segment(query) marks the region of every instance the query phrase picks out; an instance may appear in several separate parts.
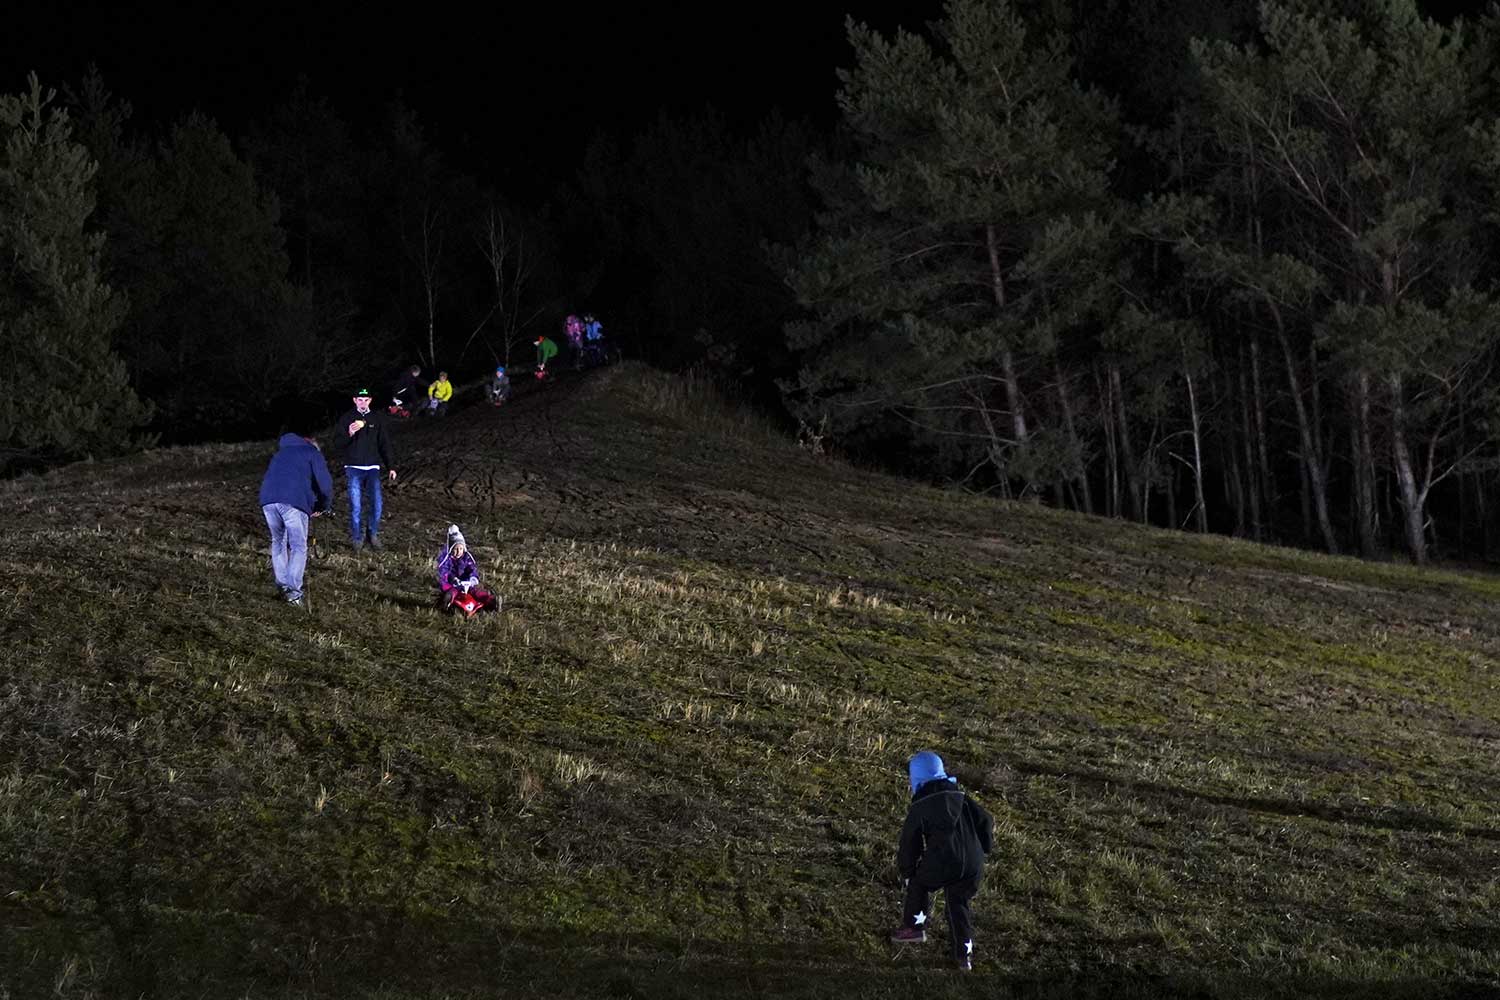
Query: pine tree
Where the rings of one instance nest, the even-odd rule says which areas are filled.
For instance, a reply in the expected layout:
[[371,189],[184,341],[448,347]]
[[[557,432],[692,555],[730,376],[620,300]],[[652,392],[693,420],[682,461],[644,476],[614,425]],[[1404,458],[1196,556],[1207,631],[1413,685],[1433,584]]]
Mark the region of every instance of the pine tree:
[[74,139],[66,111],[52,105],[56,91],[43,89],[33,73],[27,93],[0,97],[0,138],[4,141],[0,166],[0,371],[6,371],[11,390],[0,396],[0,467],[9,459],[74,457],[122,450],[133,445],[133,432],[149,419],[149,409],[129,386],[124,365],[110,343],[125,314],[125,300],[102,281],[101,257],[105,236],[86,228],[95,206],[92,184],[97,165]]
[[1478,214],[1465,202],[1479,159],[1469,126],[1481,107],[1479,82],[1460,23],[1449,27],[1421,17],[1414,0],[1350,0],[1342,17],[1320,5],[1300,0],[1262,5],[1264,48],[1202,45],[1197,51],[1213,97],[1213,125],[1250,175],[1261,176],[1278,191],[1285,220],[1261,219],[1264,231],[1281,233],[1281,246],[1267,256],[1262,248],[1225,250],[1217,259],[1271,311],[1272,300],[1318,288],[1309,331],[1343,371],[1358,531],[1363,551],[1373,554],[1378,536],[1377,475],[1384,468],[1396,481],[1404,539],[1414,561],[1427,560],[1430,491],[1458,466],[1456,413],[1488,366],[1498,338],[1490,298],[1474,290]]
[[207,432],[220,438],[249,432],[267,421],[266,410],[276,396],[307,394],[340,368],[340,360],[314,338],[312,307],[306,292],[291,287],[277,200],[260,186],[251,170],[213,120],[195,112],[173,126],[165,137],[154,142],[127,130],[131,107],[108,93],[97,74],[89,76],[76,97],[83,139],[99,162],[100,216],[110,238],[104,259],[109,279],[128,294],[132,308],[123,325],[122,353],[138,386],[157,404],[165,432],[176,438]]
[[821,165],[816,179],[825,201],[818,238],[801,250],[788,280],[815,318],[788,328],[790,345],[803,352],[804,368],[789,394],[795,409],[814,420],[831,413],[837,427],[894,418],[910,425],[917,438],[976,468],[991,465],[1002,484],[1020,479],[1023,491],[1077,475],[1077,448],[1053,427],[1039,437],[1040,404],[1028,398],[1028,372],[1052,374],[1059,301],[1056,292],[1100,238],[1100,224],[1088,214],[1105,206],[1113,108],[1073,86],[1061,43],[1039,40],[1008,2],[950,0],[932,41],[903,31],[890,41],[865,26],[849,27],[857,65],[842,75],[840,99],[851,164]]

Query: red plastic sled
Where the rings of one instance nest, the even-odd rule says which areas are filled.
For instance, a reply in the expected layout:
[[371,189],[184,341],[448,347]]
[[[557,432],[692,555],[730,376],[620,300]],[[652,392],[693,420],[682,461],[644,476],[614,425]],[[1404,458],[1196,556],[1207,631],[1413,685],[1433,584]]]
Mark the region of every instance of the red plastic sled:
[[468,593],[458,593],[452,601],[452,607],[465,613],[466,617],[473,617],[482,607],[481,603]]

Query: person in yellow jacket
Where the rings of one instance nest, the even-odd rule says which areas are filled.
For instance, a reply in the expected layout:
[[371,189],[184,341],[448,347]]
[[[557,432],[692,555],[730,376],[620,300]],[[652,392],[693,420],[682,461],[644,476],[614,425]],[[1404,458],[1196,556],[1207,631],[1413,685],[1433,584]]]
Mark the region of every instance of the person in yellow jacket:
[[429,401],[428,412],[434,416],[444,416],[454,392],[446,371],[440,371],[437,380],[429,385],[428,392]]

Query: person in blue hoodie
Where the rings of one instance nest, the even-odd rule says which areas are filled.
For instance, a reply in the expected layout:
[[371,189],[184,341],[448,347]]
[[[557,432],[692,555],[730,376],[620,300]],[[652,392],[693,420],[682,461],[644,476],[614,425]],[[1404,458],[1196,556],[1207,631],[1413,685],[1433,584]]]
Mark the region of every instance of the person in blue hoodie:
[[279,439],[277,452],[272,457],[261,484],[259,499],[271,536],[271,561],[276,583],[283,598],[291,605],[305,610],[308,606],[303,588],[306,561],[309,519],[331,510],[332,486],[330,471],[320,448],[312,438],[299,433],[286,433]]
[[933,892],[944,891],[953,957],[961,970],[972,969],[973,933],[971,902],[981,882],[984,860],[993,848],[993,821],[990,815],[958,786],[956,779],[946,774],[941,756],[931,751],[920,751],[908,761],[908,777],[912,798],[900,837],[896,864],[906,882],[902,924],[890,935],[892,943],[914,943],[926,941],[926,925]]

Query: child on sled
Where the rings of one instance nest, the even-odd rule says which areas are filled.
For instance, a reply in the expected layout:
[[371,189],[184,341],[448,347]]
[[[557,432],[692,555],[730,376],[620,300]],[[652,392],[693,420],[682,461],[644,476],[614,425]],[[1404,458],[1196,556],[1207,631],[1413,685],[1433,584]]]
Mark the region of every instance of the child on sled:
[[461,611],[469,618],[481,610],[498,610],[498,600],[494,595],[480,587],[477,565],[458,526],[450,525],[447,531],[447,543],[438,560],[437,575],[443,606],[446,610]]

